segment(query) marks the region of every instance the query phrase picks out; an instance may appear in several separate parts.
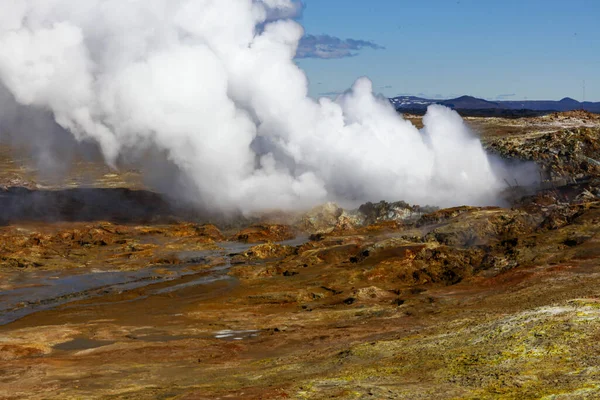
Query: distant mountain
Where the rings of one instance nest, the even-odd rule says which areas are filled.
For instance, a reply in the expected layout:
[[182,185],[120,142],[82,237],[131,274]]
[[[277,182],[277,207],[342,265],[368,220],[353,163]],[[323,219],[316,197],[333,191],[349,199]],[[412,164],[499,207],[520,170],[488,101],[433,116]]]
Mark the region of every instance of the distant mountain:
[[502,108],[497,102],[493,102],[465,95],[455,99],[444,100],[440,103],[451,108],[458,109],[470,109],[474,110],[483,109],[495,109]]
[[592,112],[600,113],[600,102],[580,102],[569,97],[561,99],[560,101],[503,101],[499,103],[505,107],[511,109],[526,109],[540,111],[544,111],[548,110],[555,111],[567,111],[583,109]]
[[488,110],[496,114],[506,111],[533,111],[546,112],[561,111],[584,110],[596,113],[600,113],[600,102],[580,102],[571,98],[564,98],[558,101],[543,100],[539,101],[525,100],[527,101],[490,101],[470,96],[462,96],[454,99],[442,100],[434,100],[411,96],[398,96],[389,100],[397,110],[404,111],[424,111],[430,104],[441,104],[457,110]]
[[418,107],[426,108],[431,104],[437,103],[437,100],[430,100],[413,96],[399,96],[401,97],[389,98],[390,102],[398,109],[403,108],[420,108]]

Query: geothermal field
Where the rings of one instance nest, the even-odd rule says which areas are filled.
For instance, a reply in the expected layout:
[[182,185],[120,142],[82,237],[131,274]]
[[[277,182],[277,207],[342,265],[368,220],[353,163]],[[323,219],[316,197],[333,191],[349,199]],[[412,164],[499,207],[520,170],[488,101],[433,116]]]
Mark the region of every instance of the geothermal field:
[[[309,96],[309,79],[295,60],[309,51],[299,19],[303,3],[290,0],[146,0],[25,0],[3,3],[0,12],[0,399],[600,399],[600,115],[581,110],[489,113],[428,104],[422,115],[400,113],[367,77],[357,79],[349,89],[329,98]],[[344,45],[383,49],[367,42],[346,41]]]
[[[8,399],[88,398],[177,399],[472,398],[595,398],[600,394],[598,373],[600,254],[600,164],[600,117],[580,111],[520,119],[468,118],[465,124],[481,134],[486,152],[514,160],[531,160],[539,166],[541,181],[527,188],[508,181],[501,194],[503,206],[437,208],[397,202],[364,203],[357,209],[343,209],[331,201],[306,211],[204,216],[144,187],[140,174],[134,170],[113,171],[100,162],[76,159],[61,184],[39,183],[29,161],[10,148],[2,147],[0,258],[0,397]],[[408,118],[419,126],[421,117]]]

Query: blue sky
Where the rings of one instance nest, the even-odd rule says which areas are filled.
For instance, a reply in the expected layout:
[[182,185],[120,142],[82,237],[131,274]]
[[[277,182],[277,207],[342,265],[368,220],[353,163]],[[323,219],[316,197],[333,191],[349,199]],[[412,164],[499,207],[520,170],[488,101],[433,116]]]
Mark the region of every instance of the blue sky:
[[[583,81],[586,87],[586,100],[600,101],[600,0],[397,0],[304,0],[305,8],[300,21],[310,37],[297,63],[304,69],[310,79],[310,94],[314,96],[346,90],[358,76],[368,76],[373,80],[376,91],[388,96],[408,94],[447,98],[465,94],[491,99],[558,99],[568,96],[581,101]],[[326,50],[315,55],[314,49]]]

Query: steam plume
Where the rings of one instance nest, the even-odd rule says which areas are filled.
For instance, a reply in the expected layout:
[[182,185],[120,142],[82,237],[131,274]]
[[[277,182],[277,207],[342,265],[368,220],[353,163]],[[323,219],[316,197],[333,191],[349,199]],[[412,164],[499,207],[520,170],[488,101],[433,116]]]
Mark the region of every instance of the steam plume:
[[386,99],[375,96],[369,79],[360,77],[351,89],[334,101],[326,98],[315,101],[307,96],[307,78],[293,61],[304,29],[288,17],[298,13],[299,4],[290,0],[0,0],[0,80],[21,107],[51,112],[56,123],[80,141],[96,141],[109,165],[142,159],[144,154],[163,154],[177,174],[155,173],[156,164],[145,171],[151,176],[159,176],[157,184],[177,187],[180,195],[210,209],[251,211],[274,208],[284,209],[308,207],[328,200],[351,202],[386,199],[441,205],[492,203],[503,184],[478,141],[470,133],[457,113],[440,106],[431,106],[424,120],[425,128],[420,131],[399,116]]

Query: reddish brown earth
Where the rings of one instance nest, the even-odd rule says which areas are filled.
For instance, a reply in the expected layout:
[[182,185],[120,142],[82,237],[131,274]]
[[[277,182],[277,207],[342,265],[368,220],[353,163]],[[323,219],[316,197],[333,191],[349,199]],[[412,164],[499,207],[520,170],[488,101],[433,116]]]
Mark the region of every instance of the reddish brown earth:
[[[216,225],[187,218],[155,205],[127,220],[115,210],[102,208],[98,220],[78,213],[69,218],[45,220],[41,216],[9,218],[0,227],[0,398],[6,399],[432,399],[600,399],[600,200],[595,169],[576,169],[575,156],[565,151],[559,162],[546,156],[545,148],[563,150],[580,140],[583,152],[592,158],[597,132],[594,127],[574,135],[528,133],[526,137],[494,142],[494,150],[527,154],[554,172],[586,174],[586,182],[542,185],[510,207],[460,207],[435,211],[401,204],[367,204],[360,213],[344,211],[330,204],[300,215]],[[127,192],[118,194],[131,204],[143,204],[150,194]],[[3,176],[22,176],[4,169]],[[542,122],[519,121],[528,127]],[[111,277],[99,283],[93,280],[101,276]]]

